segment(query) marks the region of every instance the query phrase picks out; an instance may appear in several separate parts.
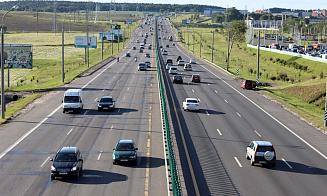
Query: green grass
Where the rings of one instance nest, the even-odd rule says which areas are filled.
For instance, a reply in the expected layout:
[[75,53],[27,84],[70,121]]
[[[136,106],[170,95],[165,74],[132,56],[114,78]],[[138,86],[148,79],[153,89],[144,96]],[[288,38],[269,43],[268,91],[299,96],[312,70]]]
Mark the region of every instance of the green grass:
[[[268,94],[296,112],[319,128],[326,130],[323,126],[324,105],[325,95],[319,94],[315,95],[315,89],[313,85],[322,85],[326,83],[326,78],[319,78],[321,74],[325,77],[327,73],[326,68],[326,63],[318,62],[296,57],[289,55],[281,54],[260,50],[260,82],[263,84],[268,84],[268,86],[259,86],[261,92]],[[200,58],[200,36],[202,32],[201,45],[202,43],[201,54],[201,58],[211,61],[212,41],[213,31],[215,32],[214,37],[214,43],[213,62],[227,70],[227,38],[226,31],[222,29],[212,28],[198,28],[193,25],[189,25],[188,28],[180,26],[177,28],[182,32],[179,38],[180,44],[193,55],[193,31],[194,33],[194,55]],[[239,78],[256,80],[257,60],[257,49],[248,48],[245,43],[234,43],[230,57],[229,71]],[[310,86],[306,89],[308,96],[319,96],[317,98],[313,97],[314,102],[310,102],[293,92],[291,88],[289,91],[285,90],[296,86]],[[282,74],[287,74],[287,80],[278,79],[274,80],[270,79],[273,77],[279,78]],[[293,63],[297,65],[307,66],[307,70],[294,68]],[[238,68],[239,74],[235,74]],[[285,65],[280,62],[287,62]]]
[[23,98],[16,101],[14,105],[7,108],[5,114],[5,119],[0,119],[0,124],[4,123],[6,121],[12,117],[15,113],[19,111],[25,107],[30,103],[34,101],[36,99],[42,96],[40,95],[42,94],[33,94],[33,95],[26,97]]

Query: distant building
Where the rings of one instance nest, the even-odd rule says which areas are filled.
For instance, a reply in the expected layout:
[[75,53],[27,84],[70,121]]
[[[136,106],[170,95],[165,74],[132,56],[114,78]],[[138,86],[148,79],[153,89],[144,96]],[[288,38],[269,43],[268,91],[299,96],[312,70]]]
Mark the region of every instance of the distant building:
[[206,17],[210,17],[212,13],[213,14],[219,12],[223,13],[227,10],[225,9],[217,9],[207,8],[209,9],[204,9],[204,16]]
[[327,17],[327,13],[326,9],[322,9],[324,10],[313,10],[311,16],[312,14],[312,17],[324,18]]

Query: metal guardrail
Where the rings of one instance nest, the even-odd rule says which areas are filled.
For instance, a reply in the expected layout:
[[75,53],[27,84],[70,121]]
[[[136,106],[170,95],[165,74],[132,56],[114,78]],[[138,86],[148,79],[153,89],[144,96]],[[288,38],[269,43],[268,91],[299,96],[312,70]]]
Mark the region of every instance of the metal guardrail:
[[[104,62],[109,59],[111,60],[109,62],[113,61],[115,58],[111,56],[105,59],[90,67],[85,70],[74,77],[79,77],[90,70],[91,69]],[[113,59],[110,59],[111,58]]]
[[[158,54],[157,38],[157,34],[156,36],[155,43],[156,56],[156,60],[158,73],[158,77],[160,92],[160,96],[162,104],[163,115],[163,119],[165,128],[165,135],[167,144],[167,148],[169,163],[171,178],[172,187],[172,191],[174,196],[178,196],[182,195],[181,192],[181,188],[179,180],[176,161],[173,148],[171,135],[168,118],[167,109],[167,103],[166,103],[164,90],[160,66],[160,62]],[[157,28],[157,24],[155,23],[156,24],[156,28]],[[157,32],[156,30],[155,33]]]

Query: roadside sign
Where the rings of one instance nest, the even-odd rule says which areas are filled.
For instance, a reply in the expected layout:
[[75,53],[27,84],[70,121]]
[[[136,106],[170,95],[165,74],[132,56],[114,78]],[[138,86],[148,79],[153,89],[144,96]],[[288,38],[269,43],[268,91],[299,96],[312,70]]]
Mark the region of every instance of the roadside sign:
[[[114,40],[114,34],[113,33],[105,32],[104,31],[103,36],[105,39],[106,40]],[[101,40],[102,34],[103,33],[99,33],[99,40]]]
[[89,48],[97,48],[97,42],[96,37],[88,37],[88,43],[87,41],[87,37],[81,36],[75,36],[75,48],[87,48],[87,42],[89,46]]
[[[24,45],[14,44],[10,44],[8,45],[4,45],[4,63],[8,65],[7,66],[8,68],[21,69],[32,69],[33,56],[32,49],[32,45]],[[1,56],[0,58],[1,60]]]

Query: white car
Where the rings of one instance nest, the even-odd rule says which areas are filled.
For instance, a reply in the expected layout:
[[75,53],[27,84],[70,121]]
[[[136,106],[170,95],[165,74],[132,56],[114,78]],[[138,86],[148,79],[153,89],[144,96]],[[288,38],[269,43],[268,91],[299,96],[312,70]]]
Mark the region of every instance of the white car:
[[187,63],[186,65],[185,63],[184,70],[187,71],[192,71],[192,65]]
[[148,61],[143,62],[145,63],[147,67],[151,67],[151,63],[152,62]]
[[183,110],[186,111],[184,110],[189,110],[189,111],[191,110],[198,111],[200,110],[199,101],[198,99],[194,98],[186,98],[183,102]]
[[188,63],[192,64],[196,64],[196,60],[194,59],[190,59],[190,62]]
[[168,63],[166,66],[166,70],[169,70],[171,66],[172,68],[173,64],[172,63]]
[[162,53],[162,55],[168,55],[168,51],[166,50],[165,49]]
[[139,40],[137,38],[136,42],[139,43]]
[[268,141],[252,141],[246,148],[246,158],[252,161],[251,162],[252,167],[255,163],[259,163],[263,165],[270,165],[273,167],[275,166],[276,160],[276,153],[274,148],[272,144]]
[[169,68],[169,74],[177,74],[178,72],[178,71],[177,67],[173,67],[173,66]]
[[184,61],[183,60],[179,60],[178,62],[178,66],[184,66]]

